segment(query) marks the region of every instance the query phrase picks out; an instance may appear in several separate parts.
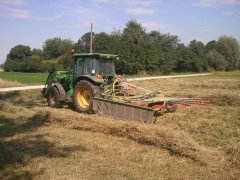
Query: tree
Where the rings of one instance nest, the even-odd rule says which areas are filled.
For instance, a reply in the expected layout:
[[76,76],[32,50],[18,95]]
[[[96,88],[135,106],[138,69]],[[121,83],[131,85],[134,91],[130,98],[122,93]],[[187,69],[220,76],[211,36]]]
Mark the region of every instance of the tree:
[[44,42],[43,49],[43,54],[46,59],[53,59],[58,58],[58,57],[63,55],[68,52],[72,49],[74,45],[72,41],[68,39],[63,39],[63,40],[60,38],[52,38],[54,39],[49,39]]
[[[75,45],[76,51],[78,52],[82,52],[86,53],[89,52],[90,48],[90,34],[91,36],[90,32],[85,33],[82,37],[81,35],[81,37]],[[92,34],[93,36],[93,40],[95,36],[95,35],[94,31]]]
[[208,67],[206,52],[206,50],[204,44],[200,41],[198,41],[194,40],[190,42],[189,47],[190,52],[190,56],[192,60],[192,70],[198,72],[206,71]]
[[228,70],[235,70],[239,68],[240,64],[240,47],[238,42],[235,38],[226,36],[222,36],[218,38],[218,43],[222,45],[221,53],[224,55],[228,63],[227,71]]
[[177,59],[176,62],[175,71],[180,72],[188,72],[193,71],[192,62],[191,56],[190,49],[183,44],[179,44],[176,50],[176,55],[177,53],[176,58]]
[[42,49],[38,49],[34,48],[32,51],[32,55],[36,55],[40,57],[44,56],[43,55],[43,50]]
[[136,20],[132,20],[127,23],[125,28],[123,29],[122,38],[122,47],[124,51],[124,55],[122,56],[123,60],[123,61],[127,62],[125,64],[126,72],[129,74],[135,74],[146,69],[145,66],[148,57],[147,56],[147,51],[146,53],[147,45],[147,40],[146,31],[140,23],[139,24]]
[[4,70],[7,71],[21,71],[21,66],[22,62],[32,55],[31,48],[28,46],[22,45],[18,45],[13,48],[12,48],[7,56],[7,58],[4,64]]
[[42,68],[41,58],[39,56],[35,55],[31,56],[27,58],[23,61],[21,63],[19,67],[20,67],[20,71],[25,72],[40,72],[44,71],[43,66]]
[[227,65],[227,63],[224,56],[214,49],[215,50],[210,50],[207,55],[208,63],[208,64],[216,70],[225,70]]
[[104,32],[99,33],[95,34],[93,41],[93,52],[109,53],[110,51],[109,52],[111,41],[111,36]]
[[153,52],[149,54],[149,58],[152,59],[150,63],[147,65],[151,65],[149,69],[148,68],[148,72],[151,70],[155,71],[155,69],[156,69],[164,74],[166,74],[172,72],[173,68],[175,67],[176,61],[176,49],[178,46],[180,40],[179,40],[178,36],[174,36],[169,34],[162,34],[158,31],[151,31],[147,36],[148,38],[148,42],[150,43],[152,50],[153,48],[155,52],[151,51]]
[[206,51],[208,52],[212,50],[219,50],[219,45],[217,41],[213,40],[211,41],[210,41],[206,44],[205,48],[206,46]]
[[24,45],[18,45],[16,46],[10,50],[9,57],[10,58],[13,60],[18,61],[22,61],[23,59],[32,55],[31,50],[32,49],[28,46]]

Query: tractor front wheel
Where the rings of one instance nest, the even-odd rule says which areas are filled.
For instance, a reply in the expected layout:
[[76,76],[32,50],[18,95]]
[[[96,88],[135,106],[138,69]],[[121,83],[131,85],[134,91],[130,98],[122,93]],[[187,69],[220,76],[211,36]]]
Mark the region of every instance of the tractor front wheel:
[[78,83],[77,83],[74,89],[74,104],[76,108],[77,111],[85,113],[92,113],[93,111],[93,97],[97,95],[99,93],[98,88],[100,87],[95,86],[91,83],[87,81],[84,80]]
[[52,86],[52,88],[51,86],[48,92],[47,99],[48,106],[53,107],[51,108],[56,108],[60,107],[60,105],[59,96],[60,96],[58,91],[57,88]]

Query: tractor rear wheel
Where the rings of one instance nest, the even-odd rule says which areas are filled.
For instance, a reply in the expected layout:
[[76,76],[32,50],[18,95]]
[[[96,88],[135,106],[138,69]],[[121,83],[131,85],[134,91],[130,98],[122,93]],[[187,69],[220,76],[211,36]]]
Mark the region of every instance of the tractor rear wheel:
[[84,80],[78,83],[77,83],[74,89],[74,104],[77,111],[85,113],[92,113],[93,111],[93,97],[99,97],[100,93],[100,88],[97,86],[95,86],[91,83],[87,81]]
[[47,99],[48,106],[53,107],[51,108],[56,108],[60,107],[60,103],[59,98],[60,95],[57,89],[57,88],[52,86],[52,88],[51,86],[48,92]]

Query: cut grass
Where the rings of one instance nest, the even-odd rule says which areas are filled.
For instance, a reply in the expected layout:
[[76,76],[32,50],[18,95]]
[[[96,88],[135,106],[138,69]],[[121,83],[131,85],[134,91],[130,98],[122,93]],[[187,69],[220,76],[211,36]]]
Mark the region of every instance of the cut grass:
[[[222,161],[222,153],[215,149],[202,147],[186,133],[184,131],[152,125],[138,124],[129,122],[113,121],[110,119],[77,113],[67,109],[52,110],[49,108],[42,108],[28,109],[21,107],[17,107],[5,102],[1,102],[2,108],[0,112],[4,109],[3,121],[1,123],[5,130],[1,131],[1,141],[3,156],[1,163],[1,167],[4,173],[2,177],[14,178],[18,177],[25,178],[29,176],[33,177],[50,178],[73,178],[116,179],[123,178],[132,179],[147,178],[151,179],[162,178],[206,178],[235,177],[227,172],[234,170],[226,166],[227,161]],[[5,158],[12,154],[11,159]],[[14,110],[18,114],[11,114]]]
[[166,79],[136,82],[134,84],[150,89],[159,89],[171,95],[179,95],[204,98],[212,100],[207,107],[179,107],[176,113],[166,113],[159,117],[156,124],[149,125],[132,122],[117,121],[96,115],[80,114],[68,108],[54,109],[48,108],[46,102],[41,96],[39,90],[7,93],[0,94],[0,151],[0,179],[29,179],[33,178],[38,179],[237,179],[240,175],[239,143],[240,139],[240,109],[239,96],[240,92],[239,81],[234,74],[232,79],[201,77],[196,77],[180,79]]
[[24,85],[20,83],[15,81],[16,82],[11,81],[7,81],[7,80],[0,79],[0,88],[11,87],[21,86]]
[[15,72],[0,72],[0,79],[16,82],[24,84],[44,84],[46,81],[48,73],[31,73]]

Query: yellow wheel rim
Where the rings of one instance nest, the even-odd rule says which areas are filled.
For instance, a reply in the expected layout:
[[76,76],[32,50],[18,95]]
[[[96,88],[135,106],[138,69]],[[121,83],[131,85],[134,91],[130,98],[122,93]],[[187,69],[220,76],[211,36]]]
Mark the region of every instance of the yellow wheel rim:
[[90,103],[90,99],[91,95],[89,90],[85,89],[82,89],[78,92],[77,97],[78,102],[82,108],[86,108],[88,107]]

